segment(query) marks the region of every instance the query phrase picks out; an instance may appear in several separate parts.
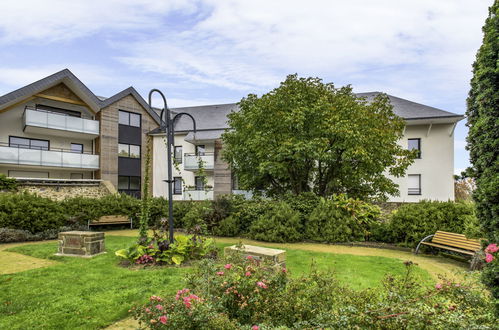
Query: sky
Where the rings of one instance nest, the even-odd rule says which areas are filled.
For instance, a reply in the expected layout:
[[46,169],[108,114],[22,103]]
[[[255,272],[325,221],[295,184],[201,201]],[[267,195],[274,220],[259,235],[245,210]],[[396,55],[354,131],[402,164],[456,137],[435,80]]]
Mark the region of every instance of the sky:
[[[234,103],[250,93],[261,95],[278,86],[288,74],[319,77],[338,86],[351,85],[355,92],[379,91],[464,115],[471,76],[471,67],[482,41],[482,27],[493,0],[323,0],[253,0],[249,1],[213,0],[194,1],[184,0],[37,0],[2,1],[0,27],[0,96],[65,68],[69,69],[97,95],[110,96],[132,85],[146,98],[149,89],[158,88],[166,94],[169,107],[227,103]],[[455,172],[459,173],[469,165],[468,154],[465,149],[466,128],[463,119],[455,130]]]

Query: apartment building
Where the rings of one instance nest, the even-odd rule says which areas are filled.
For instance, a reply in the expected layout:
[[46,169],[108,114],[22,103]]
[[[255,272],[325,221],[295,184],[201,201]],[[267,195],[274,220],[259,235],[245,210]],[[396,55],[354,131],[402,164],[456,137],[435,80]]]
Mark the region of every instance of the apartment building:
[[[454,200],[454,130],[457,123],[463,116],[393,96],[389,96],[394,112],[405,120],[406,125],[403,138],[398,142],[405,148],[418,150],[418,157],[408,170],[405,177],[392,179],[399,185],[400,195],[390,197],[391,202],[416,202],[423,199],[440,200]],[[221,154],[222,150],[221,133],[230,128],[227,123],[227,115],[232,111],[238,111],[237,104],[222,104],[171,109],[175,112],[187,112],[195,118],[197,123],[197,134],[193,133],[190,119],[183,118],[176,122],[174,156],[175,161],[174,178],[174,200],[199,200],[212,199],[221,194],[243,194],[250,197],[251,193],[239,189],[237,179],[232,176],[229,166],[222,159]],[[152,132],[154,149],[153,192],[154,196],[167,196],[166,173],[166,153],[165,134],[158,129]],[[378,92],[357,94],[371,100]],[[200,159],[203,163],[203,169],[206,179],[201,178],[199,164]]]
[[155,112],[150,110],[147,104],[134,88],[130,87],[108,98],[97,96],[70,71],[65,69],[0,97],[0,173],[17,178],[29,178],[34,181],[56,182],[61,183],[75,181],[80,182],[98,180],[108,180],[118,191],[139,197],[143,178],[147,133],[159,126],[159,118]]
[[[65,69],[0,97],[0,173],[11,177],[22,178],[43,182],[91,182],[101,180],[109,181],[117,190],[135,196],[140,196],[144,175],[147,137],[152,136],[152,191],[155,196],[167,196],[166,171],[167,156],[164,132],[160,128],[158,112],[150,109],[145,101],[132,86],[110,97],[98,97],[75,76],[69,70]],[[400,188],[400,196],[392,196],[391,202],[414,202],[422,199],[443,200],[454,199],[453,173],[454,169],[454,128],[463,116],[389,95],[395,113],[404,119],[406,123],[404,138],[399,141],[402,147],[419,150],[419,156],[408,170],[405,178],[393,178]],[[231,111],[238,111],[237,104],[224,104],[171,109],[175,112],[187,112],[197,120],[197,134],[193,133],[190,119],[183,117],[175,125],[174,170],[174,200],[197,200],[212,199],[221,194],[251,194],[240,189],[228,166],[222,159],[221,134],[228,129],[227,116]],[[373,98],[377,92],[357,94],[369,99]]]

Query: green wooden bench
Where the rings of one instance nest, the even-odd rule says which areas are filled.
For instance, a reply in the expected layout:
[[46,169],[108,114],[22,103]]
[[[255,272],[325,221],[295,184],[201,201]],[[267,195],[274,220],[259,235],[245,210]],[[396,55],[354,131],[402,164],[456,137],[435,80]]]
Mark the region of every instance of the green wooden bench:
[[88,222],[88,228],[90,231],[90,226],[104,225],[125,224],[130,224],[130,228],[132,229],[133,227],[133,223],[132,218],[127,216],[121,215],[111,215],[109,216],[102,216],[99,218]]
[[[468,239],[465,235],[461,234],[454,233],[442,231],[437,231],[435,234],[427,236],[420,241],[416,248],[415,253],[416,255],[419,251],[421,245],[425,245],[458,253],[470,256],[472,256],[471,269],[475,269],[478,263],[479,256],[481,249],[481,244],[480,240],[472,239]],[[431,237],[431,241],[427,241],[430,239]]]

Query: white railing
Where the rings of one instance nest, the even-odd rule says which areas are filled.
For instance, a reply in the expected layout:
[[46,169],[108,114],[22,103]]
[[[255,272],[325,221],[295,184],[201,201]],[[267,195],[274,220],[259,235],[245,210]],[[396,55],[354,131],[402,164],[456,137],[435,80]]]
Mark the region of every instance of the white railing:
[[245,199],[252,199],[253,195],[254,194],[250,191],[244,190],[232,190],[232,194],[236,195],[240,195],[244,196]]
[[32,108],[26,108],[24,114],[24,126],[30,126],[70,131],[75,132],[95,135],[99,135],[99,121],[95,120],[87,119],[40,110]]
[[99,169],[99,155],[50,150],[31,149],[16,147],[0,146],[0,163],[8,164],[27,165],[60,167],[75,168],[92,169]]
[[207,170],[213,170],[214,166],[214,154],[212,153],[205,153],[204,155],[186,154],[184,156],[184,169],[187,170],[199,170],[199,164],[201,160],[202,162],[202,167]]
[[185,190],[183,194],[184,200],[213,200],[213,190]]

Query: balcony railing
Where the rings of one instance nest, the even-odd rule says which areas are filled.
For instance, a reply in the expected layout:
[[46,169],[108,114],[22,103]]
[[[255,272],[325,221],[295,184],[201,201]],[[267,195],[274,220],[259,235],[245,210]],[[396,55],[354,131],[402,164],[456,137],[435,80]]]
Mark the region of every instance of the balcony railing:
[[0,163],[7,164],[43,166],[88,169],[99,169],[99,155],[84,153],[77,153],[62,149],[53,149],[49,150],[39,149],[32,149],[15,146],[10,146],[5,143],[0,143]]
[[26,107],[24,114],[24,126],[30,126],[44,128],[61,130],[74,132],[95,135],[99,135],[99,121],[77,117],[35,108],[33,107]]
[[232,192],[232,194],[236,195],[240,195],[244,196],[245,199],[252,199],[253,195],[254,194],[250,191],[244,190],[233,189]]
[[184,154],[184,169],[187,170],[199,170],[200,166],[200,162],[202,162],[202,167],[206,170],[213,170],[214,166],[214,153],[205,153],[204,155],[186,154]]
[[191,200],[189,199],[196,200],[212,200],[213,198],[213,190],[211,189],[206,189],[204,190],[184,190],[183,196],[185,201],[186,200]]

